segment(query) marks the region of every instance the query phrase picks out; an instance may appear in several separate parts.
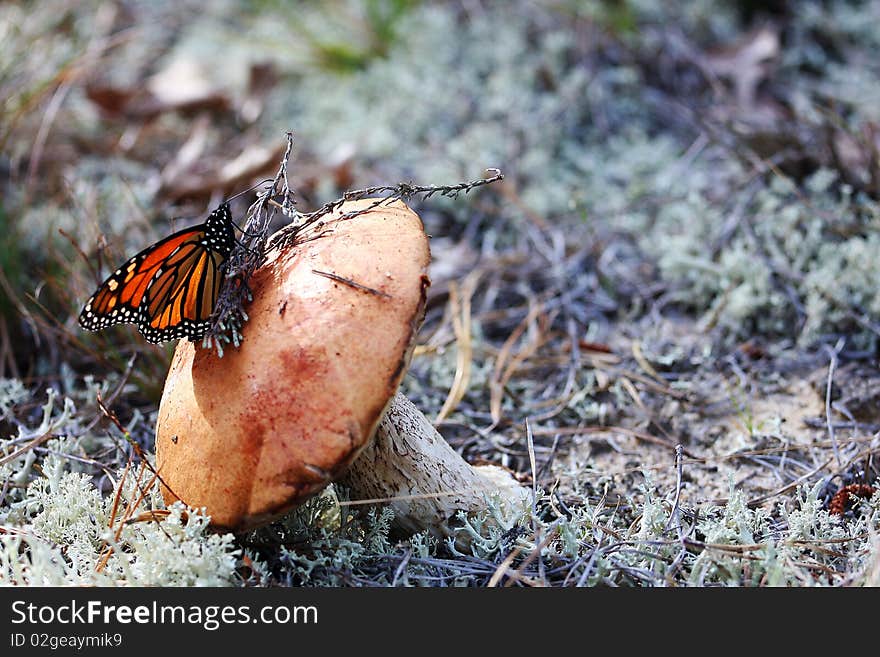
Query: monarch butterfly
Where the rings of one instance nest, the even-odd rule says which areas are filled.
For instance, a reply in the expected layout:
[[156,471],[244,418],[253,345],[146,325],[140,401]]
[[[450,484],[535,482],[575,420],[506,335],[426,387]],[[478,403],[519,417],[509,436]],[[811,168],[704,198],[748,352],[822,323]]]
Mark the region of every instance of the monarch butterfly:
[[90,331],[96,331],[118,323],[133,323],[148,342],[157,343],[184,337],[195,339],[202,337],[208,330],[212,313],[225,275],[225,264],[235,244],[235,236],[228,200],[211,213],[205,222],[178,232],[154,244],[131,258],[104,281],[83,307],[78,321],[81,327]]

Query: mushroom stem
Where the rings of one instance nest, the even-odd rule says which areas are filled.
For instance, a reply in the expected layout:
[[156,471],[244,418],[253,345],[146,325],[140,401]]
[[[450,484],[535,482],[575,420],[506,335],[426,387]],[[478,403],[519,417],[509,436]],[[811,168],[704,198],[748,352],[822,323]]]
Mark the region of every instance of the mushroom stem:
[[513,526],[531,503],[531,493],[514,479],[508,471],[496,466],[473,466],[467,463],[442,437],[426,417],[399,391],[391,401],[377,428],[375,436],[350,466],[341,483],[349,488],[354,499],[376,499],[388,503],[395,512],[395,525],[408,532],[429,531],[438,538],[458,537],[460,524],[456,517],[460,509],[470,516],[482,512],[487,515],[487,521],[506,531]]

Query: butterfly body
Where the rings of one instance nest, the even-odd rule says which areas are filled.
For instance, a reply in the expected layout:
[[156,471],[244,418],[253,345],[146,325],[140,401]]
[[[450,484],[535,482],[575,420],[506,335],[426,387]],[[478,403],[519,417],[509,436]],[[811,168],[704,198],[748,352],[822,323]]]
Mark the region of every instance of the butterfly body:
[[225,264],[236,241],[229,206],[224,203],[209,215],[205,223],[180,231],[154,244],[131,258],[105,280],[86,303],[79,317],[79,323],[86,330],[96,331],[118,323],[134,323],[148,342],[156,343],[187,337],[193,339],[201,338],[210,326],[210,320],[225,274]]

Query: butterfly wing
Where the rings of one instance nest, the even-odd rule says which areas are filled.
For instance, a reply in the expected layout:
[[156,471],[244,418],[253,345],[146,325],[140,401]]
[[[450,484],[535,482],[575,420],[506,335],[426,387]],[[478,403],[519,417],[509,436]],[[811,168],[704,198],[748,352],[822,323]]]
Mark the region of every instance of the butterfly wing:
[[222,253],[208,248],[201,243],[187,248],[182,248],[170,256],[147,289],[146,298],[138,329],[149,342],[161,342],[184,337],[197,338],[202,336],[208,328],[223,278],[222,266],[226,258]]
[[235,242],[233,226],[228,203],[224,202],[210,214],[206,222],[171,235],[134,256],[105,280],[84,306],[79,318],[80,325],[85,329],[95,331],[119,323],[134,323],[148,341],[156,343],[184,337],[197,338],[203,336],[208,328],[224,275],[223,266]]
[[166,261],[182,251],[197,248],[205,234],[204,225],[199,225],[176,233],[158,242],[134,256],[108,277],[86,303],[79,317],[80,326],[87,330],[96,331],[118,323],[139,323],[143,318],[147,290],[155,278],[167,268]]

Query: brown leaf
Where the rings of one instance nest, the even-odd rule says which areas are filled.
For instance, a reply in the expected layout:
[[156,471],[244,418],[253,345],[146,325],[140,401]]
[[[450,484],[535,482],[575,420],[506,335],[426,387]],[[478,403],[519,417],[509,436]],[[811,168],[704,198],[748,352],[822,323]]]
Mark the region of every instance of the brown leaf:
[[106,113],[112,115],[119,115],[131,118],[150,118],[165,112],[204,109],[224,110],[229,108],[230,103],[226,93],[211,83],[198,63],[194,60],[186,58],[178,58],[167,67],[149,78],[141,85],[126,87],[116,87],[94,83],[87,85],[86,96]]
[[280,76],[273,62],[263,62],[251,64],[246,95],[239,109],[239,115],[243,123],[250,124],[255,122],[262,113],[265,106],[266,99],[279,80]]
[[134,93],[134,89],[127,89],[101,85],[99,84],[91,83],[86,85],[85,91],[86,97],[96,105],[104,112],[111,115],[123,114],[126,106],[130,101]]
[[737,104],[742,108],[753,108],[756,104],[758,85],[767,78],[780,52],[780,40],[776,29],[769,26],[764,26],[749,33],[735,44],[706,53],[703,63],[705,69],[713,75],[730,81],[734,89]]
[[160,190],[161,195],[172,200],[177,200],[185,197],[210,195],[216,191],[224,191],[238,188],[244,183],[249,183],[256,177],[273,169],[283,154],[283,146],[273,147],[253,145],[244,150],[231,161],[215,161],[214,166],[202,171],[195,170],[195,166],[203,162],[201,158],[193,164],[189,171],[183,172],[174,180],[166,181]]
[[161,174],[161,189],[173,186],[176,180],[180,178],[197,165],[201,158],[207,145],[208,129],[210,122],[209,114],[203,113],[198,116],[191,126],[188,139],[178,150],[173,160],[166,165]]
[[876,123],[868,121],[852,132],[839,127],[829,127],[829,149],[834,167],[840,171],[845,181],[857,189],[867,191],[875,196],[880,194],[880,128]]

